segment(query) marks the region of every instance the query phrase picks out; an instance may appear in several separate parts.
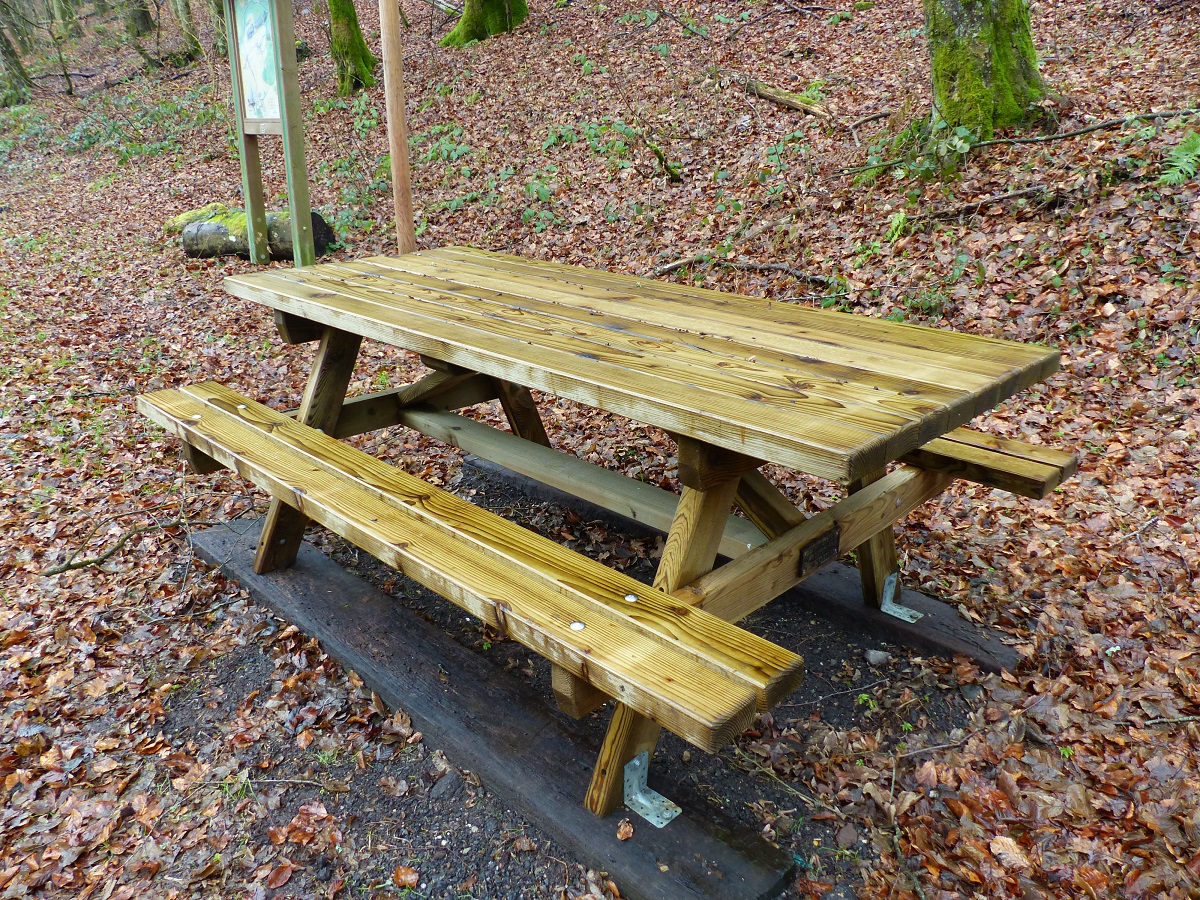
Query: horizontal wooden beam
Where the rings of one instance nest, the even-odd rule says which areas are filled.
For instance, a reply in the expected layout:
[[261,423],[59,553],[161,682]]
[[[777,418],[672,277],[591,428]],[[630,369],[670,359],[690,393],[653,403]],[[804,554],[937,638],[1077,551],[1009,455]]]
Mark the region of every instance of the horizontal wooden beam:
[[934,470],[1022,496],[1043,499],[1076,471],[1079,460],[1075,455],[975,431],[967,428],[959,428],[904,455],[903,461],[922,468]]
[[[679,499],[674,493],[596,466],[571,454],[540,446],[453,413],[427,409],[411,408],[400,412],[401,423],[433,438],[455,446],[547,485],[557,488],[610,511],[663,531],[669,531]],[[765,536],[748,521],[736,516],[729,516],[720,548],[720,554],[734,558],[765,542]]]
[[841,554],[851,551],[877,532],[892,525],[927,500],[941,493],[954,479],[950,475],[906,466],[896,470],[830,508],[813,516],[781,536],[752,550],[674,593],[680,598],[728,621],[737,621],[769,602]]

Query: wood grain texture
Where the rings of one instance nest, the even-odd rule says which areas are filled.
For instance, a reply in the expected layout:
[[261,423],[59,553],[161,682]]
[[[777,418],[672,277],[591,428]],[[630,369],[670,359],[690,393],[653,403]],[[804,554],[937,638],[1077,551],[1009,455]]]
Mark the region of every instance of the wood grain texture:
[[903,462],[953,475],[960,478],[1035,499],[1044,499],[1077,470],[1078,458],[1072,454],[958,427],[948,434],[904,455]]
[[280,270],[227,280],[225,288],[239,296],[281,308],[498,377],[563,396],[760,458],[784,456],[805,461],[801,468],[842,481],[845,471],[876,461],[876,468],[893,454],[915,448],[923,441],[916,423],[898,416],[883,424],[874,420],[874,411],[859,406],[848,410],[788,387],[761,389],[709,367],[692,367],[686,380],[656,357],[567,331],[555,331],[534,325],[520,311],[505,320],[459,304],[443,294],[402,295],[372,279],[352,279],[320,269]]
[[[156,403],[162,419],[169,404],[175,404],[176,430],[187,430],[186,440],[229,464],[232,450],[212,453],[213,440],[200,432],[209,418],[218,424],[226,444],[237,438],[265,459],[273,452],[290,466],[287,482],[258,460],[254,477],[268,482],[272,492],[305,510],[314,505],[316,496],[337,498],[340,491],[355,496],[354,510],[365,509],[367,497],[380,520],[373,523],[365,512],[317,510],[349,539],[372,552],[380,550],[389,562],[404,556],[406,573],[415,565],[428,569],[436,559],[453,569],[468,556],[487,578],[511,585],[500,595],[505,597],[522,587],[542,598],[552,596],[571,609],[586,608],[591,619],[604,622],[604,634],[614,631],[636,634],[751,691],[756,703],[772,704],[800,678],[800,659],[771,643],[683,605],[674,599],[372,458],[213,383],[189,387],[186,393],[164,392],[144,401],[149,415]],[[378,527],[421,534],[437,548],[416,555],[413,535],[396,534],[404,548],[382,546]],[[452,595],[456,590],[453,575],[434,573]],[[481,612],[484,619],[501,628],[506,614]],[[189,417],[196,414],[206,417],[194,423]]]
[[[297,418],[303,424],[327,432],[335,430],[362,340],[361,336],[326,326],[317,350]],[[277,497],[273,497],[268,510],[255,560],[255,570],[260,574],[290,565],[295,559],[308,521],[295,506],[283,502]]]
[[[897,553],[893,526],[889,525],[877,531],[856,547],[863,592],[863,600],[870,607],[881,608],[884,588],[887,577],[898,570]],[[887,471],[882,469],[851,482],[848,490],[852,496],[885,476]]]
[[[442,441],[633,520],[667,532],[670,528],[679,499],[678,495],[655,486],[594,465],[572,454],[529,444],[511,435],[457,414],[422,408],[411,408],[400,412],[397,424],[403,424],[437,440]],[[731,559],[766,541],[762,533],[746,520],[736,516],[728,516],[719,552]]]
[[447,248],[388,258],[331,263],[297,272],[274,271],[228,279],[226,289],[247,299],[348,329],[504,380],[543,390],[750,456],[849,483],[922,446],[1049,374],[1057,367],[1057,351],[988,338],[849,315],[464,248]]
[[837,553],[848,553],[882,528],[887,528],[921,504],[942,492],[953,480],[951,475],[903,466],[843,500],[835,506],[812,516],[793,529],[675,591],[676,595],[690,603],[694,603],[724,619],[737,621],[764,605],[811,574],[802,565],[805,550],[833,529],[838,529]]

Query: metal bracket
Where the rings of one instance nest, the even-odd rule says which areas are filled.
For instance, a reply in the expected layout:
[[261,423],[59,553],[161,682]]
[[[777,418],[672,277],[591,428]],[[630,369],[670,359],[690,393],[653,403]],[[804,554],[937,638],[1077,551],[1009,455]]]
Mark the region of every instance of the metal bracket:
[[647,783],[649,763],[648,751],[643,751],[628,762],[624,768],[624,802],[627,807],[658,828],[662,828],[680,814],[682,808],[654,790],[649,788]]
[[893,572],[885,578],[880,606],[880,611],[886,614],[908,622],[913,623],[923,617],[923,613],[896,602],[895,598],[899,592],[899,572]]

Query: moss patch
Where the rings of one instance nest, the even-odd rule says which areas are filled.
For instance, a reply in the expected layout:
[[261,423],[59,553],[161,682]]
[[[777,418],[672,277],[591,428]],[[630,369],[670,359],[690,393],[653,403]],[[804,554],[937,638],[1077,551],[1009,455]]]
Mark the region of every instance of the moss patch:
[[982,140],[992,137],[995,129],[1014,125],[1024,121],[1033,102],[1046,94],[1038,69],[1026,0],[923,0],[932,64],[932,79],[937,112],[951,127],[966,126]]
[[208,220],[228,213],[229,209],[225,204],[218,202],[213,202],[197,209],[185,212],[167,221],[164,226],[165,233],[169,235],[181,234],[186,226],[195,222]]
[[441,45],[447,47],[461,46],[472,41],[480,41],[497,34],[511,31],[525,20],[528,15],[527,0],[465,0],[463,13],[455,28],[441,40]]

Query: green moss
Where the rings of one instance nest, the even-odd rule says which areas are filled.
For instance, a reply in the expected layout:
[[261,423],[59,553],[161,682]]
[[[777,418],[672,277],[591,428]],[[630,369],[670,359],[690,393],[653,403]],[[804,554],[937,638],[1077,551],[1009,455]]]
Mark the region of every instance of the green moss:
[[339,96],[349,96],[358,89],[372,86],[375,82],[373,74],[377,62],[365,43],[358,21],[353,0],[328,0],[330,19],[331,53],[335,62]]
[[1046,93],[1038,71],[1026,0],[924,0],[926,24],[931,56],[933,89],[938,115],[952,127],[965,126],[981,139],[991,138],[995,129],[1018,124],[1027,117],[1031,104]]
[[167,221],[164,226],[165,234],[180,234],[186,226],[194,222],[203,221],[228,213],[229,209],[224,203],[215,202],[181,214]]
[[227,229],[230,236],[244,241],[248,235],[247,217],[244,211],[240,209],[229,209],[224,212],[209,217],[208,221],[223,226]]
[[472,41],[484,40],[493,35],[509,32],[522,23],[528,16],[527,0],[465,0],[463,13],[455,28],[441,40],[441,45],[447,47],[462,46]]

